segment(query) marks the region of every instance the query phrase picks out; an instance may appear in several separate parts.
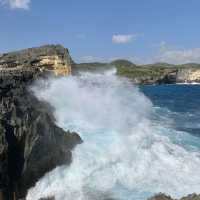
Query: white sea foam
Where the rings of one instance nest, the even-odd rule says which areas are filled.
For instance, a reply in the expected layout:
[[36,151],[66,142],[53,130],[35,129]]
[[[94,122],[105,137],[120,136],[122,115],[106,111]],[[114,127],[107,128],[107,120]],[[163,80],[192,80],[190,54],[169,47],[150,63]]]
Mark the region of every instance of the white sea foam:
[[47,87],[42,89],[37,86],[33,88],[38,98],[45,100],[52,104],[56,109],[55,114],[58,124],[65,129],[75,130],[80,134],[84,141],[84,143],[76,147],[73,153],[73,161],[71,165],[59,167],[47,174],[37,183],[35,187],[30,189],[27,196],[27,200],[36,200],[42,197],[55,196],[56,200],[102,200],[107,197],[113,197],[124,200],[143,200],[155,193],[162,192],[169,194],[177,198],[195,192],[200,193],[200,158],[198,152],[190,151],[174,143],[166,134],[160,132],[169,131],[162,126],[160,130],[160,124],[156,125],[152,123],[151,118],[153,108],[151,101],[141,93],[138,88],[131,85],[125,80],[120,80],[109,73],[106,75],[94,75],[86,74],[79,77],[71,77],[56,79],[52,79]]

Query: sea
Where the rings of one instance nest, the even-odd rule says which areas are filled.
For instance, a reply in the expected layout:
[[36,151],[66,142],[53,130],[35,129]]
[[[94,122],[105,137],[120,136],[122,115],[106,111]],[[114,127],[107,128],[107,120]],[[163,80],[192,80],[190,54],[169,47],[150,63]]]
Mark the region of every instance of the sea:
[[73,159],[71,165],[58,167],[41,178],[34,187],[29,190],[27,197],[28,200],[34,200],[45,197],[50,197],[54,196],[56,200],[144,200],[160,192],[170,195],[174,198],[179,198],[192,193],[200,193],[200,85],[156,85],[138,86],[124,78],[117,77],[113,71],[100,74],[84,73],[78,76],[73,76],[58,78],[50,78],[47,82],[42,80],[33,86],[31,89],[39,99],[50,103],[55,109],[55,113],[56,123],[65,130],[76,131],[80,135],[84,142],[76,147],[73,151]]

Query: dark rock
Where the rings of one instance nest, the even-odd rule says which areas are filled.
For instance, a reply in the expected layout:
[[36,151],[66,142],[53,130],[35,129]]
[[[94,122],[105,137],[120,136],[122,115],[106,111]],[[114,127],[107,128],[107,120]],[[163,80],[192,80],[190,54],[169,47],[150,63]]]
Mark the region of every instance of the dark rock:
[[[159,194],[158,194],[153,197],[148,199],[149,200],[176,200],[174,199],[173,199],[169,196],[166,195],[162,193],[161,193]],[[181,200],[200,200],[200,195],[195,194],[191,194],[187,196],[180,199]]]
[[[41,71],[32,67],[27,70],[23,69],[17,70],[11,73],[8,71],[2,75],[0,71],[0,200],[12,200],[25,198],[28,189],[34,185],[44,174],[59,165],[66,164],[70,164],[72,157],[71,150],[78,144],[82,142],[81,138],[75,133],[66,132],[55,124],[55,120],[52,111],[52,107],[48,103],[39,101],[27,88],[38,76],[42,76]],[[13,56],[17,56],[14,53]]]
[[149,200],[173,200],[171,197],[166,195],[162,193],[160,193],[158,194],[153,197],[148,199]]

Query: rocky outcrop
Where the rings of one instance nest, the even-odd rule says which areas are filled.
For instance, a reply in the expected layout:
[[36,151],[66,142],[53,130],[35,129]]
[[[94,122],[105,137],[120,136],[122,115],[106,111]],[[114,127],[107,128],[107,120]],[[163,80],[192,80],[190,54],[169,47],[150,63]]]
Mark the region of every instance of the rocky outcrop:
[[[8,56],[4,54],[0,60],[4,60],[3,71],[0,71],[0,200],[16,200],[25,197],[28,189],[36,183],[38,179],[42,177],[47,172],[59,165],[70,163],[72,158],[71,150],[78,144],[80,144],[82,141],[78,134],[64,131],[55,124],[55,120],[53,114],[53,108],[45,102],[40,101],[28,90],[28,86],[37,78],[44,75],[43,71],[38,63],[46,62],[51,68],[51,61],[43,60],[36,62],[38,53],[34,56],[28,54],[32,51],[35,52],[35,50],[24,50],[20,54],[13,53]],[[36,61],[29,66],[26,62],[26,59],[29,63],[29,56]],[[48,45],[48,55],[54,52],[57,47],[53,46],[51,51]],[[10,63],[17,63],[17,66],[14,66]],[[43,58],[47,58],[45,54],[42,54]],[[11,62],[6,65],[6,60]],[[26,55],[28,56],[25,60]]]
[[176,82],[180,83],[184,82],[182,83],[188,83],[199,82],[200,84],[200,67],[199,69],[197,68],[188,68],[184,69],[179,69],[177,74],[176,81]]
[[48,71],[52,72],[56,75],[66,75],[71,74],[71,68],[73,64],[73,62],[69,54],[68,50],[63,47],[60,45],[46,45],[39,47],[26,49],[24,50],[2,54],[0,57],[0,73],[3,72],[20,70],[24,70],[28,68],[37,68],[41,70],[39,71]]
[[[148,199],[149,200],[176,200],[172,198],[171,197],[161,193],[159,194],[158,194],[153,197]],[[178,200],[200,200],[200,195],[192,194],[190,195],[189,195]]]

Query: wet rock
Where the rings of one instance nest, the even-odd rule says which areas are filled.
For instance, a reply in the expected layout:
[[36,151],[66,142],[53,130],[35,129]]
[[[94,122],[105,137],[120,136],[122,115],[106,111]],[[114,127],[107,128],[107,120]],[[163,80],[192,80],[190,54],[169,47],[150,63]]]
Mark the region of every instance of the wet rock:
[[[153,197],[148,199],[149,200],[177,200],[172,198],[171,197],[166,195],[162,193],[161,193],[159,194],[158,194]],[[200,200],[200,195],[195,194],[191,194],[187,196],[180,199],[181,200]]]
[[173,200],[171,197],[166,195],[162,193],[161,193],[159,194],[158,194],[153,197],[148,199],[149,200]]
[[82,141],[78,134],[65,131],[57,126],[53,114],[53,108],[48,103],[39,101],[28,89],[29,85],[36,79],[43,74],[38,68],[31,67],[28,69],[22,69],[10,72],[9,70],[2,75],[0,71],[0,200],[9,200],[24,199],[28,189],[34,185],[44,174],[59,165],[70,164],[72,157],[71,151],[76,145],[81,143]]

